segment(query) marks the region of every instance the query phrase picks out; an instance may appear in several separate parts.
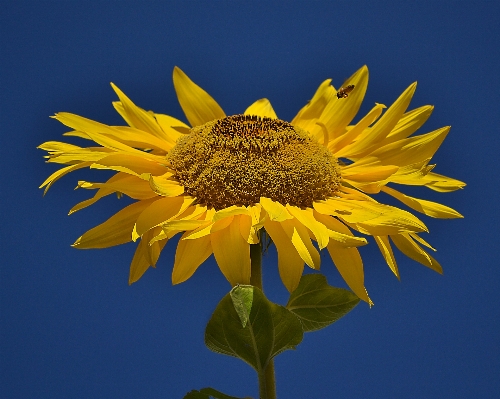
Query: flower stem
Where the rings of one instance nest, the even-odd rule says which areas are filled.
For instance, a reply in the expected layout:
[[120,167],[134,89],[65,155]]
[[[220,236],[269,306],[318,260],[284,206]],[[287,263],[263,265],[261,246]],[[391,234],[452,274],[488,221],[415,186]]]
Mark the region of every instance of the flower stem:
[[[274,360],[271,359],[264,370],[258,373],[260,399],[276,399],[276,388],[274,364]],[[262,238],[259,244],[254,244],[250,245],[251,269],[251,277],[250,281],[251,285],[257,287],[263,292],[262,277]]]

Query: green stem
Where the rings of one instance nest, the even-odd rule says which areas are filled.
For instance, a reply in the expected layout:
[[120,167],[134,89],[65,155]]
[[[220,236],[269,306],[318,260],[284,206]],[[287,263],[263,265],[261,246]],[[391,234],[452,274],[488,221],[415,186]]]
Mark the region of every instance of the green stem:
[[[271,359],[264,371],[258,372],[259,390],[260,399],[276,399],[276,388],[274,364],[274,360]],[[250,246],[251,266],[251,277],[250,284],[257,287],[263,292],[262,277],[262,238],[260,244],[254,244]]]

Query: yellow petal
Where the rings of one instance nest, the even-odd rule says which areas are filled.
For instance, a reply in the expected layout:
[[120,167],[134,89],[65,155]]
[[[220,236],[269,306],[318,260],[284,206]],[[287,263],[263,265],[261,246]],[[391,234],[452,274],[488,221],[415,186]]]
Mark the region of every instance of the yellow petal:
[[381,147],[372,152],[370,156],[376,157],[380,159],[382,164],[402,166],[420,162],[431,158],[442,143],[451,128],[448,126],[423,135],[407,138]]
[[392,141],[396,141],[408,137],[416,131],[425,123],[432,113],[434,106],[427,105],[415,109],[408,112],[403,115],[395,126],[388,135],[387,138]]
[[453,209],[444,205],[435,202],[419,199],[412,197],[406,195],[396,190],[386,186],[381,190],[392,196],[411,208],[427,215],[431,217],[440,218],[463,218],[463,216],[459,213]]
[[136,231],[138,236],[142,236],[148,230],[175,217],[183,212],[191,205],[195,198],[189,197],[181,196],[179,197],[173,197],[161,198],[152,203],[149,207],[144,210],[137,219],[136,226]]
[[329,236],[328,229],[321,223],[316,220],[313,214],[313,210],[309,208],[303,210],[297,207],[288,205],[286,207],[290,214],[296,218],[299,222],[312,231],[318,244],[320,250],[324,248],[328,245],[329,240]]
[[[405,233],[410,232],[417,232],[428,231],[428,230],[424,223],[412,214],[408,212],[395,207],[377,203],[376,206],[372,205],[372,209],[377,209],[381,212],[380,216],[373,219],[355,223],[346,223],[362,233],[372,235],[388,235]],[[343,219],[347,222],[346,218]]]
[[152,149],[160,150],[164,153],[168,152],[172,146],[168,144],[164,137],[159,137],[139,129],[125,126],[115,126],[112,128],[116,129],[116,133],[112,134],[105,134],[116,140],[124,143],[131,147],[145,149],[145,150]]
[[125,175],[120,179],[115,179],[114,181],[103,183],[94,183],[81,181],[78,185],[79,188],[90,189],[96,189],[103,188],[112,190],[112,192],[118,192],[126,195],[134,199],[148,199],[157,196],[152,190],[148,182],[134,176]]
[[150,174],[151,173],[148,173],[140,175],[138,174],[134,171],[126,167],[121,166],[117,165],[113,165],[109,166],[100,164],[101,160],[98,161],[91,164],[90,169],[111,170],[111,171],[120,172],[120,174],[132,175],[133,176],[138,177],[143,180],[149,180]]
[[365,148],[364,135],[370,132],[366,130],[381,114],[383,109],[386,108],[384,104],[376,104],[369,113],[365,116],[355,125],[348,131],[335,139],[330,141],[328,148],[333,152],[336,157],[349,157],[360,152]]
[[369,297],[364,284],[364,273],[362,260],[358,250],[355,248],[346,248],[339,245],[334,241],[332,239],[327,247],[327,249],[333,261],[339,272],[350,288],[359,298],[371,305],[374,304]]
[[252,217],[248,215],[240,215],[240,231],[244,239],[250,244],[257,244],[260,242],[260,238],[258,232],[262,226],[258,227],[252,226]]
[[149,244],[150,245],[152,245],[156,242],[162,241],[166,242],[176,234],[171,235],[173,236],[168,236],[164,231],[160,229],[160,232],[156,234],[153,238],[150,239]]
[[197,204],[187,208],[185,211],[175,217],[176,220],[203,220],[210,221],[211,219],[207,217],[207,207],[204,205]]
[[[352,164],[342,168],[341,174],[343,179],[349,180],[357,182],[374,182],[386,180],[388,178],[399,170],[399,167],[392,165],[377,165],[376,163],[372,164],[364,165],[358,165],[356,161]],[[374,161],[378,159],[371,157]]]
[[293,292],[297,287],[300,281],[304,267],[304,262],[298,253],[295,247],[279,222],[266,221],[264,227],[274,243],[277,249],[278,255],[278,267],[281,279],[289,292]]
[[131,263],[129,275],[129,285],[139,280],[148,268],[151,266],[155,267],[157,261],[161,252],[167,241],[167,240],[160,241],[155,242],[151,245],[149,245],[149,241],[154,235],[156,231],[152,230],[143,237],[138,245]]
[[101,224],[88,231],[76,240],[73,246],[80,249],[97,248],[104,248],[122,244],[132,240],[132,231],[137,219],[141,212],[151,204],[154,200],[144,200],[132,204],[126,207]]
[[311,242],[307,228],[298,221],[294,219],[295,220],[286,220],[280,223],[283,229],[292,243],[299,255],[308,266],[313,269],[319,270],[321,261],[320,260],[320,256],[318,252]]
[[368,244],[367,241],[364,237],[356,237],[350,232],[349,228],[336,219],[330,216],[321,214],[315,211],[314,210],[314,215],[317,221],[323,224],[327,229],[330,238],[336,241],[340,245],[344,247],[356,247]]
[[217,211],[213,217],[214,222],[225,218],[231,216],[243,214],[248,215],[248,211],[246,207],[242,206],[236,206],[234,205],[227,208]]
[[258,233],[259,229],[254,228],[256,227],[251,227],[250,230],[249,234],[247,239],[246,239],[249,244],[257,244],[260,242],[260,238]]
[[171,148],[174,146],[179,138],[189,133],[190,127],[183,122],[175,118],[168,115],[154,113],[154,117],[161,128],[165,134],[165,140]]
[[163,165],[150,159],[146,159],[141,156],[119,153],[112,153],[97,161],[98,163],[91,166],[97,168],[108,167],[114,171],[113,167],[124,167],[130,173],[139,176],[146,173],[157,176],[167,173],[167,168]]
[[244,115],[254,115],[262,117],[267,117],[273,119],[277,119],[277,116],[269,100],[265,98],[256,101],[245,110]]
[[195,126],[202,125],[215,119],[223,118],[226,116],[223,110],[211,96],[207,92],[197,85],[179,68],[175,66],[173,73],[173,81],[175,90],[177,94],[178,100],[191,126]]
[[285,206],[278,202],[265,197],[260,197],[260,204],[268,214],[270,220],[280,222],[290,219],[294,219],[287,210]]
[[143,151],[133,148],[116,140],[115,140],[108,136],[97,134],[92,132],[88,132],[89,137],[94,141],[102,146],[111,150],[133,154],[144,158],[153,160],[157,162],[158,158],[156,155]]
[[425,246],[434,251],[436,251],[436,249],[434,248],[427,242],[416,233],[409,233],[409,235],[411,238]]
[[207,226],[203,225],[196,229],[186,234],[183,239],[195,239],[209,235],[212,233],[219,231],[226,228],[233,222],[234,216],[230,216],[215,222],[211,222],[206,218],[204,219],[208,222]]
[[241,215],[240,222],[240,232],[243,238],[250,244],[258,244],[259,242],[259,238],[256,233],[254,229],[252,229],[252,218],[248,215]]
[[331,79],[326,79],[319,87],[310,101],[300,110],[291,123],[302,128],[303,129],[312,133],[314,129],[317,129],[316,122],[331,99],[335,96],[336,90],[331,84]]
[[354,180],[345,179],[345,182],[355,188],[365,193],[372,194],[378,194],[383,186],[384,182],[358,182]]
[[[164,139],[167,138],[163,131],[157,123],[152,113],[148,112],[143,109],[138,107],[115,85],[111,83],[113,89],[121,101],[112,103],[129,125],[138,129],[148,132],[157,137]],[[120,106],[122,106],[124,112],[120,112]]]
[[178,196],[184,193],[184,187],[178,183],[175,179],[172,178],[172,174],[167,172],[163,175],[159,176],[150,176],[149,182],[151,187],[154,192],[161,196],[169,197],[173,197]]
[[[347,194],[340,193],[345,198],[334,198],[323,201],[318,201],[313,204],[315,210],[320,213],[335,216],[340,219],[353,228],[365,234],[374,235],[386,235],[410,232],[428,231],[424,223],[412,214],[408,212],[395,207],[379,203],[366,196],[367,200],[361,200],[355,197],[355,194]],[[364,194],[358,193],[358,198],[363,198]],[[344,186],[343,190],[348,190]]]
[[[89,138],[102,146],[112,150],[125,152],[139,154],[145,158],[155,158],[150,154],[136,149],[115,139],[114,137],[120,137],[120,131],[116,128],[70,113],[62,112],[57,114],[53,117],[65,125],[70,127],[76,130],[85,132],[89,137]],[[107,135],[103,133],[109,133]]]
[[162,224],[163,231],[168,235],[170,232],[183,231],[190,231],[209,224],[211,223],[204,220],[173,220]]
[[[372,151],[385,145],[405,137],[404,135],[413,133],[412,129],[417,129],[425,120],[426,113],[413,112],[403,115],[410,102],[416,87],[416,83],[412,83],[401,95],[380,119],[370,128],[365,129],[356,139],[354,143],[338,151],[336,155],[340,157],[346,157],[351,159],[358,158],[368,154],[373,155]],[[418,118],[422,115],[425,118]],[[393,135],[393,129],[395,129],[395,133]],[[350,132],[347,134],[354,134]]]
[[45,157],[49,163],[69,164],[74,165],[72,164],[83,162],[95,162],[111,154],[112,150],[100,147],[93,147],[83,148],[76,146],[65,146],[66,143],[56,142],[47,142],[37,147],[49,152],[49,155]]
[[147,260],[146,253],[148,244],[146,240],[141,240],[137,247],[135,252],[130,266],[129,277],[129,285],[139,280],[149,267],[150,265]]
[[218,265],[221,271],[232,286],[239,284],[249,284],[251,271],[250,262],[250,247],[247,241],[243,239],[240,233],[240,216],[235,216],[232,222],[229,226],[210,235],[213,252]]
[[161,251],[168,241],[169,240],[158,241],[153,243],[149,242],[161,231],[161,227],[157,227],[147,232],[147,236],[145,240],[148,245],[148,250],[146,253],[146,257],[149,263],[152,267],[156,267],[156,264],[159,258]]
[[99,134],[102,133],[108,133],[111,135],[117,135],[117,129],[112,127],[90,119],[74,114],[66,112],[59,112],[52,117],[67,126],[77,131],[80,131],[88,134],[89,133]]
[[[85,208],[93,204],[102,198],[117,191],[111,188],[101,187],[92,198],[83,201],[73,206],[69,212],[69,216],[70,215],[75,212]],[[108,179],[107,183],[122,179],[127,175],[122,173],[118,173]]]
[[348,98],[339,99],[334,95],[323,111],[318,121],[323,124],[329,133],[330,139],[334,139],[344,133],[347,126],[357,114],[366,91],[368,80],[368,68],[364,65],[344,83],[344,86],[351,85],[355,85],[355,89],[350,93]]
[[379,142],[386,138],[397,124],[406,110],[412,98],[416,88],[416,81],[406,89],[400,96],[388,109],[370,130],[369,136],[363,138],[365,142],[365,148],[372,144]]
[[426,183],[425,182],[426,187],[439,192],[451,192],[462,188],[466,186],[464,182],[445,176],[431,172],[425,175],[423,179]]
[[[152,149],[164,153],[168,152],[172,146],[168,144],[165,140],[142,130],[127,126],[114,126],[104,132],[100,131],[99,133],[112,138],[117,141],[127,145],[128,146],[145,150]],[[91,139],[90,136],[86,133],[78,131],[73,131],[62,134],[65,136],[85,138],[86,139]]]
[[[43,143],[36,148],[44,150],[50,153],[55,153],[55,154],[74,151],[75,150],[79,150],[82,148],[80,147],[72,144],[56,141],[50,141]],[[53,115],[52,118],[57,119],[58,115],[57,113],[54,117]]]
[[428,254],[407,234],[400,234],[396,235],[391,235],[390,237],[398,249],[404,254],[410,258],[435,271],[441,274],[443,273],[442,267],[440,265],[433,257]]
[[408,165],[400,166],[398,171],[388,179],[386,183],[390,183],[391,182],[406,185],[424,186],[432,182],[426,179],[426,175],[436,166],[434,165],[429,165],[430,158]]
[[389,241],[388,236],[374,236],[376,242],[379,248],[379,249],[387,263],[392,272],[395,274],[398,279],[400,279],[400,277],[396,261]]
[[317,201],[313,203],[313,207],[318,213],[338,217],[350,223],[355,223],[374,219],[380,216],[380,211],[376,209],[370,208],[365,206],[368,201],[363,201],[350,199],[348,200],[341,198],[333,198],[322,201]]
[[247,207],[250,217],[251,215],[252,221],[252,227],[256,229],[257,230],[261,228],[264,224],[265,220],[267,220],[267,216],[265,210],[263,210],[262,205],[259,203],[252,205]]
[[59,179],[65,175],[73,171],[90,166],[91,162],[84,162],[86,163],[82,163],[61,168],[50,175],[39,187],[40,188],[46,187],[45,188],[43,195],[45,195],[48,190],[51,186],[53,184]]
[[370,196],[356,189],[348,187],[344,185],[340,185],[339,190],[340,190],[338,194],[340,199],[348,200],[349,201],[353,200],[358,201],[366,201],[374,203],[378,202],[375,200]]
[[172,275],[172,283],[177,284],[185,281],[191,277],[197,269],[212,253],[212,249],[210,236],[207,236],[193,240],[184,240],[185,233],[179,241],[176,251],[174,265]]

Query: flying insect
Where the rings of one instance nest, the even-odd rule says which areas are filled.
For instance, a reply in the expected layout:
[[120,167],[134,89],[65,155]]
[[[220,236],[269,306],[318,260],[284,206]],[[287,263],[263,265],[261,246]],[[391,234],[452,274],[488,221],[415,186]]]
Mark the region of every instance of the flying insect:
[[347,85],[349,86],[341,87],[339,90],[336,94],[338,99],[345,98],[347,98],[350,92],[351,93],[355,87],[355,85]]

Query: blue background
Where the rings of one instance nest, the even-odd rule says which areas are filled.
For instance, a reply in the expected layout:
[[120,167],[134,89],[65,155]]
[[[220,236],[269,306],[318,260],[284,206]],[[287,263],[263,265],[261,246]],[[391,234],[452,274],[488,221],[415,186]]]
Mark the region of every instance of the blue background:
[[[290,120],[325,78],[332,78],[336,87],[365,63],[370,69],[370,80],[361,115],[378,102],[390,105],[408,85],[417,79],[419,85],[409,109],[434,103],[435,111],[421,133],[452,124],[451,132],[434,158],[438,172],[466,181],[466,189],[449,194],[438,194],[425,189],[405,191],[412,195],[442,202],[465,214],[465,219],[443,220],[424,219],[431,231],[428,240],[439,250],[436,256],[445,269],[444,277],[398,254],[401,283],[390,272],[373,241],[363,249],[367,287],[376,305],[371,309],[363,303],[334,326],[306,336],[296,351],[287,351],[275,360],[279,398],[494,398],[500,389],[498,228],[499,74],[499,2],[220,2],[72,2],[4,2],[0,10],[2,172],[1,177],[2,232],[1,291],[1,398],[181,398],[190,390],[210,386],[236,396],[258,396],[255,371],[238,360],[210,352],[203,344],[204,327],[218,301],[230,288],[211,257],[187,283],[172,287],[170,279],[175,243],[168,244],[156,269],[149,270],[139,282],[128,287],[128,269],[134,250],[133,244],[103,250],[81,251],[69,247],[77,237],[124,206],[126,199],[109,198],[68,218],[67,210],[93,193],[73,190],[78,180],[104,181],[105,173],[81,171],[62,178],[43,198],[38,186],[56,167],[44,164],[41,151],[34,148],[44,141],[59,140],[67,129],[47,116],[60,111],[72,112],[108,124],[123,124],[111,105],[116,98],[108,83],[114,81],[137,105],[186,120],[178,104],[170,76],[176,64],[220,103],[228,115],[241,112],[256,99],[268,97],[281,119]],[[264,288],[273,300],[284,304],[287,296],[276,271],[275,250],[264,259]],[[345,286],[325,252],[322,268],[331,285]]]

